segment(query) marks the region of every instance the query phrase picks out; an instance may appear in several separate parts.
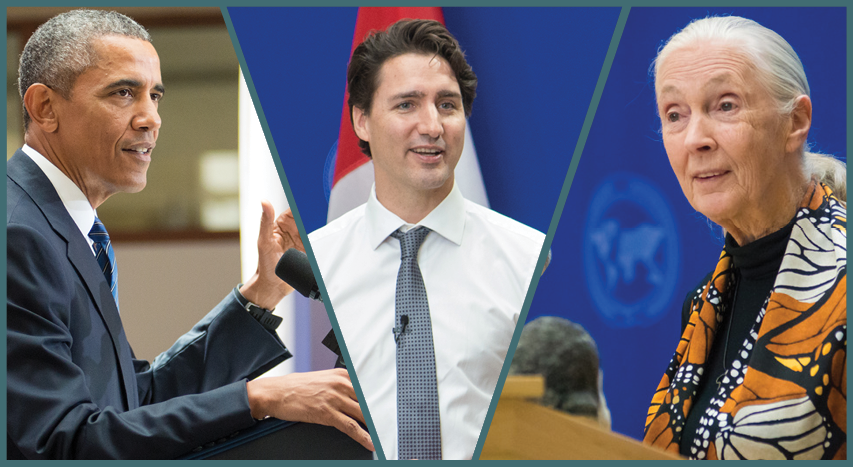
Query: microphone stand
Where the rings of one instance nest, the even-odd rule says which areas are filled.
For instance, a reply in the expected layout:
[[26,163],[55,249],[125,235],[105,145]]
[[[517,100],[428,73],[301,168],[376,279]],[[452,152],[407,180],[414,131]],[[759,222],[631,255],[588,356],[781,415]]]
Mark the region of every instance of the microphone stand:
[[320,342],[338,356],[334,368],[347,368],[343,358],[342,353],[335,334],[332,328],[327,335],[323,338],[324,339]]

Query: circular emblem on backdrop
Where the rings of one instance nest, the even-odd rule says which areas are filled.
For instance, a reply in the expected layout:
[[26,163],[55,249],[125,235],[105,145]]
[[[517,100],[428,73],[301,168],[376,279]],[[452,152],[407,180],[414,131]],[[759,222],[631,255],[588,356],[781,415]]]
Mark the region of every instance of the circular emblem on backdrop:
[[652,325],[664,315],[678,281],[679,241],[671,208],[659,191],[651,182],[634,174],[616,173],[605,179],[597,188],[591,198],[583,233],[583,265],[589,291],[597,310],[607,323],[620,328]]

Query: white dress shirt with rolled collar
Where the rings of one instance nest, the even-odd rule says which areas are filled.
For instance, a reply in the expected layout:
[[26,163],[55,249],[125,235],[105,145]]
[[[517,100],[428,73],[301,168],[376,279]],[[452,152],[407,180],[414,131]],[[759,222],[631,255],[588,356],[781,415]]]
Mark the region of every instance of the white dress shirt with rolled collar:
[[[434,343],[441,423],[442,456],[446,459],[471,459],[544,241],[544,234],[507,217],[464,199],[455,183],[448,197],[418,224],[432,230],[420,248],[418,260],[428,296]],[[392,329],[394,325],[396,279],[401,260],[399,241],[389,235],[397,229],[415,228],[385,208],[377,199],[374,186],[367,202],[308,236],[384,452],[387,459],[397,459],[396,382],[396,350]]]

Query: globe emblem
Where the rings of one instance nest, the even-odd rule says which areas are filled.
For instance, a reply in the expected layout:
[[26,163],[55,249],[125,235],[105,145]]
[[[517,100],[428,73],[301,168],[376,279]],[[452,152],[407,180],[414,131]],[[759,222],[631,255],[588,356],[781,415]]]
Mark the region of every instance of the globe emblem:
[[659,191],[651,182],[634,174],[617,173],[608,177],[597,187],[591,199],[583,233],[583,263],[588,289],[597,310],[607,323],[614,327],[648,326],[658,321],[666,312],[678,280],[679,245],[675,222],[669,205]]

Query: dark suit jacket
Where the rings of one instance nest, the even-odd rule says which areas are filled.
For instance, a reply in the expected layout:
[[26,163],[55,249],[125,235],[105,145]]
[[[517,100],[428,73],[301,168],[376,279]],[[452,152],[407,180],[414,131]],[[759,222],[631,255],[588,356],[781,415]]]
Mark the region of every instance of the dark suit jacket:
[[249,409],[245,381],[278,364],[291,355],[282,343],[241,308],[233,292],[169,350],[159,356],[153,364],[135,359],[126,338],[116,305],[91,249],[42,170],[20,149],[7,164],[7,421],[8,458],[174,458],[202,444],[213,441],[255,424]]

